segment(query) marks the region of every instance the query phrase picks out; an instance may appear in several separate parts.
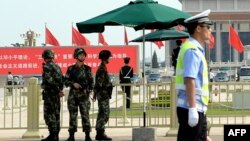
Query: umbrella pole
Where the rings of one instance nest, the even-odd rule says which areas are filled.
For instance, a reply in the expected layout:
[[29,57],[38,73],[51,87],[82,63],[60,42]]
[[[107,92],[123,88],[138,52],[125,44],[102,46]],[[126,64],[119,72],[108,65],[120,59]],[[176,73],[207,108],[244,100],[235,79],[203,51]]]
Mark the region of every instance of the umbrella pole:
[[146,127],[146,85],[145,70],[145,30],[143,27],[143,127]]

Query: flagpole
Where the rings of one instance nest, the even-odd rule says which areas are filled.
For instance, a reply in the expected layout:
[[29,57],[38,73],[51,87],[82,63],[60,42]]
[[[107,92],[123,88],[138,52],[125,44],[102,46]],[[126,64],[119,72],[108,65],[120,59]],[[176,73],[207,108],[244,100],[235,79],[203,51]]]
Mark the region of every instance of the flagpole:
[[151,50],[150,57],[151,61],[150,59],[151,63],[151,70],[153,67],[152,54],[152,41],[151,43]]
[[47,44],[46,40],[47,36],[46,31],[47,25],[46,21],[45,23],[45,40],[44,45],[46,48]]
[[[229,75],[229,79],[231,82],[231,48],[232,48],[230,43],[230,57],[229,62],[230,68]],[[230,37],[231,39],[230,35],[230,31],[231,21],[229,19],[229,38],[231,41]]]
[[[127,32],[125,26],[124,27],[124,45],[128,46],[126,45],[128,45],[126,41],[127,36],[126,38],[127,35]],[[123,49],[122,48],[123,52],[125,52],[124,46]],[[129,55],[129,57],[130,57],[130,56]]]
[[71,27],[72,25],[71,29],[72,31],[71,30],[72,37],[71,41],[72,39],[71,43],[72,41],[72,46],[74,46],[73,41],[73,22],[70,24],[72,24]]
[[143,127],[146,127],[146,85],[145,70],[145,28],[143,28]]
[[126,45],[126,39],[125,41],[126,37],[125,30],[126,30],[124,25],[124,45]]
[[100,38],[99,40],[100,36],[99,38],[100,34],[99,36],[100,33],[97,33],[98,37],[97,41],[98,40],[97,42],[99,43],[97,44],[99,47],[100,44],[99,42]]

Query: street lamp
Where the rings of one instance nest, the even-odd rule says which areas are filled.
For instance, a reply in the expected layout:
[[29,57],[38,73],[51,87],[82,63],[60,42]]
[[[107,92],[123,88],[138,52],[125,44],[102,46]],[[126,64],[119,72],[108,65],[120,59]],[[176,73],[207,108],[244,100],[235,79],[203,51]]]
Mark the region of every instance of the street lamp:
[[24,46],[36,46],[36,38],[40,37],[40,34],[33,32],[35,31],[30,30],[28,31],[24,34],[20,34],[21,37],[24,38]]

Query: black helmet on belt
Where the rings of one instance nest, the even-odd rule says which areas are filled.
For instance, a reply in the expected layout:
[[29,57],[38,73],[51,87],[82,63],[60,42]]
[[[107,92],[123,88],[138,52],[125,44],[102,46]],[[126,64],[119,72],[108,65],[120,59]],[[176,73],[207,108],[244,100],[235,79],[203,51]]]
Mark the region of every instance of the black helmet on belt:
[[42,54],[42,58],[45,59],[54,59],[54,55],[53,51],[49,49],[45,49]]
[[108,50],[102,50],[99,54],[99,59],[104,60],[106,60],[110,57],[112,57],[111,52]]
[[74,58],[77,58],[79,54],[83,53],[86,57],[87,55],[87,54],[83,48],[76,48],[74,52]]

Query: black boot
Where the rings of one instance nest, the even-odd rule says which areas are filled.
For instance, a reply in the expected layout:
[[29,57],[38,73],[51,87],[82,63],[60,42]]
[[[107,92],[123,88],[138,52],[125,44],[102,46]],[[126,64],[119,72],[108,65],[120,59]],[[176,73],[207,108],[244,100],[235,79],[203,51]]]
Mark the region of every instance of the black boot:
[[74,132],[70,132],[69,134],[69,138],[65,141],[75,141],[74,134]]
[[59,132],[58,130],[55,134],[55,140],[58,141],[59,141]]
[[57,133],[55,132],[50,131],[50,133],[47,137],[47,138],[42,139],[41,141],[58,141],[59,140],[57,136]]
[[109,137],[105,134],[105,130],[99,130],[97,131],[96,140],[111,140],[113,139]]
[[85,141],[92,141],[91,137],[90,136],[90,132],[86,131],[85,134]]
[[43,141],[47,141],[51,140],[51,134],[50,134],[45,138],[40,140]]

